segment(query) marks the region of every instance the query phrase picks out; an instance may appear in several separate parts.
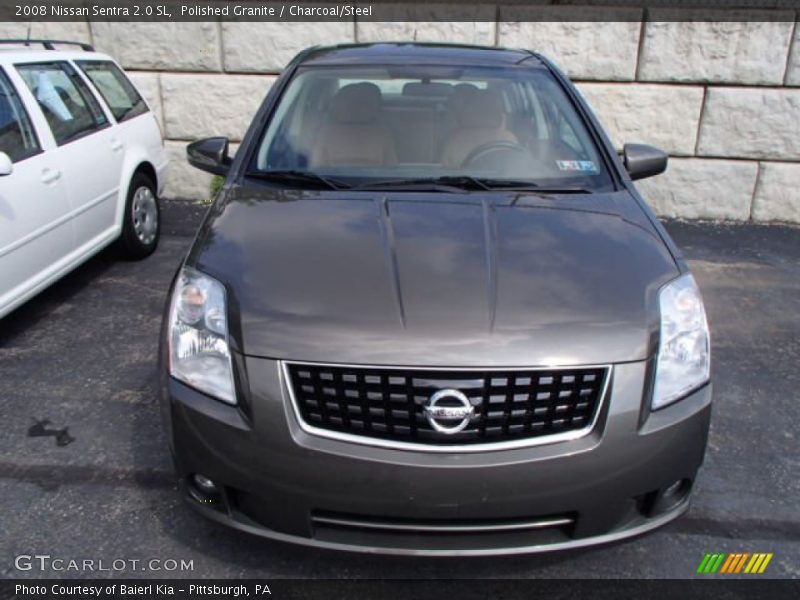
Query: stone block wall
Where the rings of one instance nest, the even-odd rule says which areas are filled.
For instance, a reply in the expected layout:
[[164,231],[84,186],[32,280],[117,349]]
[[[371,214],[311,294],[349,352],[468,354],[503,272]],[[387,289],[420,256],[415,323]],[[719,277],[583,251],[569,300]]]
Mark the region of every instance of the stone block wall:
[[[641,182],[638,186],[659,215],[671,217],[800,222],[800,34],[795,13],[743,13],[719,12],[719,21],[670,21],[676,15],[653,9],[646,15],[637,9],[619,8],[618,21],[547,21],[581,9],[516,6],[459,5],[459,15],[473,10],[475,21],[265,23],[261,22],[143,23],[38,23],[32,25],[31,37],[67,38],[89,42],[118,59],[150,102],[161,123],[173,161],[167,196],[206,198],[211,178],[189,167],[183,154],[187,141],[218,133],[239,142],[251,117],[280,70],[296,53],[309,45],[398,40],[439,41],[529,48],[549,56],[571,76],[599,115],[614,143],[637,142],[660,146],[672,156],[667,173]],[[447,8],[431,4],[412,8],[396,5],[398,17],[431,18]],[[25,37],[27,24],[0,23],[0,37]]]

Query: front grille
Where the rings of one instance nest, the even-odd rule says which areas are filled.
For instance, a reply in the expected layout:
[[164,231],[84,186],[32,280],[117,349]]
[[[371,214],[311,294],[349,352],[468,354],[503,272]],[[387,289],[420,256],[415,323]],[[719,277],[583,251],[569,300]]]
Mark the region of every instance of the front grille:
[[[471,445],[532,440],[548,441],[552,437],[575,437],[591,428],[599,409],[609,372],[609,367],[588,367],[556,369],[461,370],[365,367],[298,363],[285,363],[285,371],[298,415],[302,421],[318,431],[352,435],[393,443],[422,444],[438,446]],[[466,400],[450,396],[437,402],[438,414],[431,416],[425,405],[430,405],[432,396],[440,390],[454,390],[464,395]]]

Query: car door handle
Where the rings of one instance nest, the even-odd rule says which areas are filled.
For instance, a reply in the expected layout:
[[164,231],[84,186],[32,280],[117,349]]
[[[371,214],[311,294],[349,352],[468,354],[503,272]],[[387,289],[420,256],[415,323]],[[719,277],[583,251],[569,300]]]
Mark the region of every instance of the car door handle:
[[124,145],[122,142],[116,139],[112,139],[110,143],[110,144],[112,151],[117,152],[123,149]]
[[52,183],[60,178],[61,174],[59,170],[48,169],[44,169],[42,172],[41,181],[46,184]]

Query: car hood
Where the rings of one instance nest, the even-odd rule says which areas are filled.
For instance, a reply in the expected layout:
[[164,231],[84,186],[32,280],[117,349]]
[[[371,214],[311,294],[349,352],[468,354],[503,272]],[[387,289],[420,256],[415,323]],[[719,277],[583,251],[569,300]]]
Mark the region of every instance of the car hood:
[[233,349],[253,356],[338,363],[437,366],[521,366],[598,364],[645,359],[653,352],[658,326],[657,290],[679,273],[675,261],[647,218],[627,192],[553,197],[535,194],[322,192],[286,191],[260,185],[230,190],[205,221],[188,261],[227,285]]

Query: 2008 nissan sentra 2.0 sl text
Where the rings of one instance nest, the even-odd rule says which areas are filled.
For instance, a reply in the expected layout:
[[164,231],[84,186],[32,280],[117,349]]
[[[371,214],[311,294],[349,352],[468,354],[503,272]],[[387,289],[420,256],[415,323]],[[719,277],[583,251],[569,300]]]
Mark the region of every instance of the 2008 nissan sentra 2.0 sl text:
[[709,335],[701,296],[683,258],[631,182],[664,171],[667,155],[649,146],[628,143],[619,156],[575,87],[547,60],[529,51],[415,44],[371,44],[309,49],[294,59],[271,89],[233,160],[225,137],[199,140],[188,147],[189,162],[226,179],[173,283],[162,336],[163,406],[181,489],[191,504],[209,517],[254,534],[327,548],[406,554],[453,555],[548,551],[611,541],[655,529],[684,513],[706,446],[711,406]]

